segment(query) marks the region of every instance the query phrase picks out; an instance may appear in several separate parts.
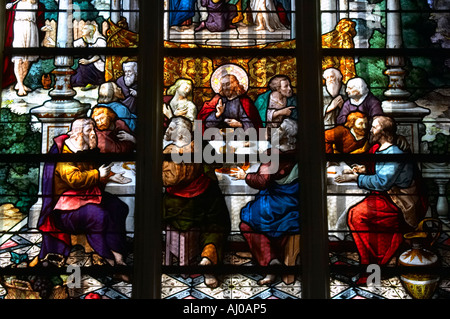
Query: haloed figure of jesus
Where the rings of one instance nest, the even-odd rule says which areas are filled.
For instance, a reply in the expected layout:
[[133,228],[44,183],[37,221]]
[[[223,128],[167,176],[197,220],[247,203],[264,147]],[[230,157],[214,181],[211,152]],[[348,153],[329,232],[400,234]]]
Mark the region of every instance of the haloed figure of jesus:
[[206,128],[212,127],[221,128],[242,128],[246,130],[249,128],[258,128],[262,127],[261,119],[257,110],[252,100],[247,96],[245,88],[241,85],[235,75],[231,74],[225,74],[220,81],[220,88],[218,93],[211,101],[205,102],[197,118],[203,121],[203,127]]

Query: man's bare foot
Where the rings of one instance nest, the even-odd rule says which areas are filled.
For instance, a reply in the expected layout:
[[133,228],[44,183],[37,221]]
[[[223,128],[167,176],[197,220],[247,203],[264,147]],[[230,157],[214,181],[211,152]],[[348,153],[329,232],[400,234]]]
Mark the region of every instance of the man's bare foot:
[[219,283],[217,279],[214,275],[209,274],[205,274],[204,276],[205,280],[204,281],[206,286],[207,286],[212,289],[217,288]]
[[206,28],[206,25],[204,21],[202,21],[198,27],[193,30],[196,32],[200,31]]
[[[204,284],[210,288],[217,288],[219,283],[217,279],[214,275],[210,274],[205,274],[204,277]],[[201,266],[208,266],[212,265],[212,262],[207,258],[202,258],[202,259],[199,264]]]
[[26,96],[27,94],[27,92],[23,89],[21,88],[17,91],[17,95],[20,96]]
[[261,285],[267,285],[271,284],[275,281],[276,275],[270,274],[267,275],[262,279],[258,281],[258,284]]
[[[275,281],[276,277],[276,275],[274,274],[267,274],[264,278],[258,281],[258,284],[261,285],[267,285],[271,284]],[[269,265],[281,265],[281,263],[278,259],[274,259],[270,261]]]

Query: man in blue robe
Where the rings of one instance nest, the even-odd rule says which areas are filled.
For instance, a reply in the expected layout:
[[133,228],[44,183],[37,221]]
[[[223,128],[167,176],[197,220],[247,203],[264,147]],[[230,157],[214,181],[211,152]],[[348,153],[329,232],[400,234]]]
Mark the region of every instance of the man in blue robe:
[[196,0],[170,0],[169,5],[169,11],[170,9],[169,18],[169,24],[172,28],[172,26],[181,26],[183,22],[194,17],[195,13],[195,4]]
[[[279,157],[278,170],[273,173],[270,167],[272,162],[261,164],[257,172],[247,174],[241,169],[229,175],[237,179],[243,179],[251,187],[261,191],[243,208],[240,215],[241,219],[240,229],[248,244],[251,252],[258,264],[262,266],[281,264],[281,260],[285,260],[285,247],[290,237],[298,235],[300,228],[298,168],[297,162],[295,158],[296,148],[297,122],[291,119],[285,119],[278,129],[281,144],[268,150],[273,157],[276,152]],[[275,279],[275,275],[269,274],[257,283],[262,284],[271,284]]]

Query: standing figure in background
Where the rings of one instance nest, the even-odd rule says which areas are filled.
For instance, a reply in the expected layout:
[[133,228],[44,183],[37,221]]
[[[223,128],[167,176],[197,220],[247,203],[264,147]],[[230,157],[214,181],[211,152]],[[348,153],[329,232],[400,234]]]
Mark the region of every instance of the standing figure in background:
[[[71,83],[73,87],[83,87],[82,90],[86,90],[93,89],[105,81],[105,57],[103,56],[95,55],[88,58],[81,58],[78,62],[78,67],[75,74],[71,77]],[[89,48],[101,48],[107,46],[106,38],[99,32],[97,26],[93,24],[86,24],[82,30],[82,37],[74,41],[74,47]]]
[[117,79],[116,84],[121,88],[124,98],[120,101],[134,114],[136,114],[137,106],[137,92],[138,86],[137,82],[138,78],[138,67],[137,62],[125,62],[122,66],[125,74]]
[[285,31],[286,27],[281,22],[277,12],[277,9],[275,5],[273,0],[250,0],[250,7],[253,13],[253,19],[256,24],[255,30],[268,30],[269,32],[273,32],[280,29]]
[[325,87],[327,96],[324,91],[324,124],[326,129],[332,127],[336,124],[336,120],[339,113],[343,105],[344,101],[343,97],[345,93],[343,89],[343,85],[342,81],[343,77],[341,73],[338,69],[334,68],[327,68],[323,73],[323,78],[325,81]]
[[[7,10],[14,9],[10,13],[9,19],[14,21],[7,21],[12,24],[13,22],[12,35],[10,29],[7,35],[5,44],[10,45],[14,48],[37,48],[40,44],[40,39],[44,35],[40,31],[45,31],[47,27],[44,24],[42,12],[43,12],[42,4],[41,4],[36,0],[20,0],[6,5]],[[17,82],[14,88],[19,96],[26,96],[31,89],[24,84],[25,77],[27,76],[31,63],[38,60],[39,56],[20,56],[14,55],[11,59],[14,65],[14,74]]]
[[232,20],[237,16],[237,10],[235,5],[228,4],[226,0],[201,0],[201,5],[206,8],[208,13],[208,17],[206,21],[202,21],[195,31],[200,31],[206,28],[207,29],[212,32],[221,32],[225,31],[229,29],[234,29],[237,27],[232,24]]

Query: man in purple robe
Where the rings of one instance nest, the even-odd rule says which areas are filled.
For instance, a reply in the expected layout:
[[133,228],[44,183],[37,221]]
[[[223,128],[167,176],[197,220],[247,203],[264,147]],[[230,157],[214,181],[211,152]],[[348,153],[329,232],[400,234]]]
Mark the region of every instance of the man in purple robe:
[[353,78],[347,82],[347,87],[346,91],[348,96],[348,100],[344,102],[344,103],[337,117],[336,122],[338,124],[346,124],[348,114],[355,112],[360,112],[364,114],[368,117],[369,121],[371,121],[373,117],[379,115],[383,115],[384,113],[381,106],[381,101],[372,94],[369,90],[365,81],[361,78]]
[[138,73],[137,62],[125,62],[122,66],[125,74],[117,79],[116,83],[120,88],[124,96],[125,97],[119,101],[123,104],[129,109],[131,113],[136,114],[137,108],[137,79]]
[[201,0],[202,6],[206,8],[208,13],[208,17],[206,21],[202,21],[200,25],[194,31],[200,31],[206,28],[212,32],[222,32],[228,29],[233,29],[237,27],[232,24],[232,20],[237,16],[237,10],[236,6],[228,3],[224,0]]
[[[38,225],[43,237],[39,258],[43,259],[49,254],[58,254],[66,258],[71,250],[71,234],[85,234],[89,244],[99,256],[112,265],[125,265],[124,261],[126,250],[126,232],[125,223],[128,212],[128,206],[116,196],[105,192],[104,188],[111,175],[110,165],[97,165],[96,163],[83,161],[85,162],[49,162],[44,167],[42,185],[43,203]],[[69,153],[94,152],[97,145],[94,121],[90,119],[77,119],[72,124],[71,131],[66,135],[62,135],[55,138],[50,153]]]

